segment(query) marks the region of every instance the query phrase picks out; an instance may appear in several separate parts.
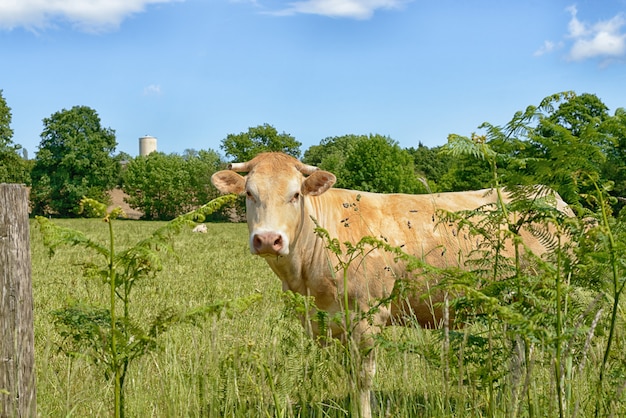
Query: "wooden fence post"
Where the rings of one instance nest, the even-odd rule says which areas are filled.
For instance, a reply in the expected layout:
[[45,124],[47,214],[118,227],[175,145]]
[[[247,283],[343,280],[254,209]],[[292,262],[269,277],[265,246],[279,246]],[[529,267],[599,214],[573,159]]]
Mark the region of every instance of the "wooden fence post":
[[33,306],[31,272],[28,208],[28,189],[22,185],[12,184],[0,184],[0,397],[0,417],[36,417],[36,394],[35,383]]

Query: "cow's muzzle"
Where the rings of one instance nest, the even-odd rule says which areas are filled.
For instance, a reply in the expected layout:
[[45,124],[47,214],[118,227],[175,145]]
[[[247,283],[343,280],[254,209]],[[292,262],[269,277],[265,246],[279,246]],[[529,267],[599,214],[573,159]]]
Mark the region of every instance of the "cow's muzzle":
[[250,240],[250,246],[252,254],[261,255],[270,255],[283,256],[288,254],[288,244],[287,240],[282,233],[273,231],[266,231],[262,232],[257,232],[252,234]]

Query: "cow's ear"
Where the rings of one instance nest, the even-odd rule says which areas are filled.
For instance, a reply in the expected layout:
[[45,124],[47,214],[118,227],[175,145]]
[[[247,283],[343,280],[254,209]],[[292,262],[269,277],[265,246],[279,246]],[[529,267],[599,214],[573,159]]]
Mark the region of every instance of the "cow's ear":
[[244,177],[230,170],[222,170],[224,171],[219,171],[213,174],[211,178],[212,183],[220,192],[225,193],[243,194],[245,187],[245,181]]
[[326,191],[335,184],[336,180],[335,175],[329,172],[320,170],[314,172],[305,179],[302,185],[302,189],[301,190],[304,195],[310,195],[315,196],[320,195]]

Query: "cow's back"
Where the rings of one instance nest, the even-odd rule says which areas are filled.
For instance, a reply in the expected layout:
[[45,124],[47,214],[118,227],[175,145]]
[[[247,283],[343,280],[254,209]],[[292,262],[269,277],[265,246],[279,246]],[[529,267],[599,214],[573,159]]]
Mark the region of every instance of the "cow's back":
[[448,267],[459,264],[459,253],[466,255],[476,245],[467,234],[459,233],[456,225],[439,222],[438,210],[452,212],[474,209],[497,202],[497,193],[490,189],[474,191],[415,195],[399,194],[379,194],[340,189],[332,189],[317,198],[314,217],[319,217],[319,224],[329,231],[331,237],[337,237],[340,242],[349,241],[354,243],[364,236],[370,236],[383,240],[393,246],[401,247],[407,253],[422,258],[430,264],[439,267]]

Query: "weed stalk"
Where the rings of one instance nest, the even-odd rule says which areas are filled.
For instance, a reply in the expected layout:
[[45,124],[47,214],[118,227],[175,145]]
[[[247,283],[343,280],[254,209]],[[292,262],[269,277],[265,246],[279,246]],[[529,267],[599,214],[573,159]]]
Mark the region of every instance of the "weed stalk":
[[594,180],[594,184],[597,194],[601,211],[601,219],[604,231],[608,239],[609,261],[611,266],[611,270],[613,297],[613,303],[609,328],[609,333],[600,369],[597,387],[595,411],[595,417],[599,417],[600,401],[602,397],[606,367],[608,363],[616,328],[617,320],[617,314],[620,302],[620,297],[624,289],[625,281],[620,282],[619,276],[618,261],[616,246],[616,242],[611,229],[605,200],[602,191]]
[[114,371],[114,412],[115,418],[123,418],[124,414],[123,401],[123,379],[119,361],[117,348],[116,309],[116,282],[115,259],[115,245],[113,227],[113,221],[107,216],[105,219],[108,225],[109,235],[109,245],[108,276],[110,287],[110,321],[111,333],[110,337],[111,351],[111,366]]

